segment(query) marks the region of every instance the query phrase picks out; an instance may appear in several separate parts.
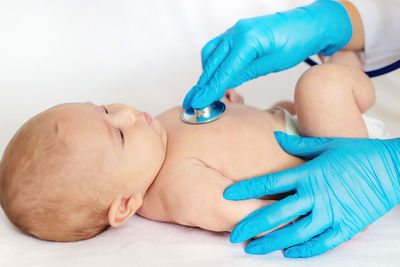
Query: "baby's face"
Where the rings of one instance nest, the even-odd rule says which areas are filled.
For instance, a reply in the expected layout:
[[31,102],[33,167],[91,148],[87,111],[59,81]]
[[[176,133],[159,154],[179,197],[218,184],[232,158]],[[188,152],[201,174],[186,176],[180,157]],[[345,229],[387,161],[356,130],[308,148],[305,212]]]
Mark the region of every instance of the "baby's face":
[[[161,167],[164,160],[166,151],[167,135],[159,121],[148,114],[122,104],[113,104],[102,106],[97,106],[91,103],[68,103],[53,108],[58,114],[56,121],[57,134],[62,138],[68,139],[68,143],[73,144],[83,164],[92,165],[88,167],[89,171],[100,169],[111,177],[106,182],[106,187],[112,187],[125,193],[139,193],[144,194],[153,181]],[[93,178],[92,183],[101,183]]]

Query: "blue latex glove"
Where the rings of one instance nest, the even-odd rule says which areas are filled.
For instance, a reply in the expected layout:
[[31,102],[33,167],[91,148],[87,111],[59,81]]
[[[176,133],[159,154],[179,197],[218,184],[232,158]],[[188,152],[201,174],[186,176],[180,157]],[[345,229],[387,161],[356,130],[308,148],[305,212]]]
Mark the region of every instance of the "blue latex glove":
[[276,139],[283,149],[291,154],[312,160],[295,168],[239,182],[227,188],[223,196],[229,200],[239,200],[286,192],[295,191],[294,194],[250,214],[240,222],[231,233],[231,242],[241,242],[299,217],[303,216],[298,220],[253,241],[245,248],[246,252],[253,254],[264,254],[276,250],[288,248],[285,252],[285,257],[308,257],[320,254],[335,247],[351,238],[400,203],[400,139],[391,139],[387,140],[354,138],[304,138],[296,136],[291,136],[281,132],[275,132]]
[[352,27],[350,19],[344,7],[336,1],[323,0],[315,2],[311,5],[280,13],[264,16],[240,20],[223,34],[208,42],[202,49],[202,56],[203,72],[196,86],[192,88],[186,96],[183,103],[184,110],[192,107],[197,109],[206,107],[214,101],[223,97],[226,89],[236,87],[245,82],[263,75],[291,68],[312,55],[320,53],[324,55],[331,55],[345,46],[352,37]]

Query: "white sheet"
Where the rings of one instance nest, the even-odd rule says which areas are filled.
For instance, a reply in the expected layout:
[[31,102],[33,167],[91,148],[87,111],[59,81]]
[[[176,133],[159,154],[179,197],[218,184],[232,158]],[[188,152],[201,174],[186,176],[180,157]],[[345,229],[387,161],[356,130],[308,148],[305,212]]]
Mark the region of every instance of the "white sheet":
[[372,228],[333,250],[317,257],[306,259],[285,259],[281,251],[262,256],[248,255],[244,253],[242,244],[234,245],[229,243],[228,233],[214,233],[199,229],[185,227],[177,225],[150,221],[137,216],[133,218],[120,228],[113,228],[90,240],[73,243],[57,243],[40,241],[18,233],[7,224],[0,224],[0,243],[1,251],[0,266],[117,266],[263,266],[350,266],[399,266],[400,260],[400,234],[398,230],[398,226],[400,219],[400,208],[397,208],[375,223]]
[[[107,0],[61,0],[57,1],[43,0],[0,1],[0,128],[0,152],[4,149],[16,129],[32,115],[50,106],[67,101],[92,101],[98,104],[113,102],[123,102],[148,111],[154,115],[174,105],[180,104],[186,92],[195,82],[201,70],[200,59],[200,50],[207,40],[231,26],[238,18],[252,16],[284,9],[310,1],[271,1],[253,0],[227,1],[196,0],[192,1],[178,0],[115,1]],[[108,230],[94,239],[75,243],[57,243],[41,241],[21,234],[8,222],[4,214],[0,211],[0,266],[213,266],[303,266],[400,266],[400,232],[398,228],[400,217],[400,206],[374,224],[370,230],[359,235],[351,241],[324,255],[309,259],[285,259],[280,251],[264,256],[245,255],[242,244],[229,244],[228,234],[216,233],[175,225],[149,221],[138,217],[133,218],[120,228]],[[247,103],[262,108],[268,107],[278,100],[291,99],[295,82],[307,67],[302,63],[294,69],[255,80],[238,89],[245,97]],[[396,136],[400,135],[398,123],[400,116],[400,77],[398,71],[388,76],[376,79],[377,95],[377,105],[368,113],[385,121],[390,131]]]

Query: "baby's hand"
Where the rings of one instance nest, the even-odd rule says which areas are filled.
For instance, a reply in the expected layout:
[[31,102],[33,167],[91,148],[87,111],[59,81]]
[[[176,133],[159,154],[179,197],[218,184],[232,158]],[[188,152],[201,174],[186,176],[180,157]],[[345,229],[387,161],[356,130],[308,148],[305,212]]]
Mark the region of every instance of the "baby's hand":
[[223,99],[221,100],[224,102],[228,102],[235,103],[244,104],[244,98],[233,89],[228,89],[225,91],[225,95]]
[[340,64],[354,67],[358,69],[363,70],[363,66],[359,57],[356,52],[350,51],[339,51],[337,52],[331,56],[324,56],[321,54],[318,55],[322,62],[323,63],[329,63]]

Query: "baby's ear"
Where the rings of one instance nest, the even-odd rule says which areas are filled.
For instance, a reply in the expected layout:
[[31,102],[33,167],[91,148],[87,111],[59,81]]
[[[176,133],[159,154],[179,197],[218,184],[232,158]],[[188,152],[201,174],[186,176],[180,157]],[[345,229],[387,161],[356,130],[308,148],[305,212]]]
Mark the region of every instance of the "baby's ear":
[[143,197],[138,194],[131,196],[124,196],[118,195],[116,199],[112,203],[109,210],[108,215],[108,219],[110,226],[117,227],[124,223],[127,219],[134,215],[137,210],[142,206],[143,202]]

